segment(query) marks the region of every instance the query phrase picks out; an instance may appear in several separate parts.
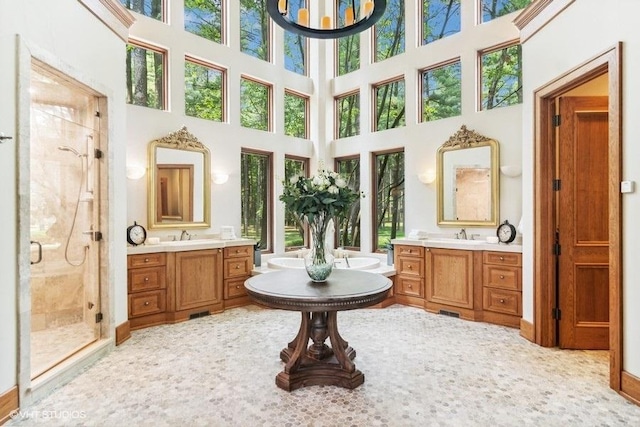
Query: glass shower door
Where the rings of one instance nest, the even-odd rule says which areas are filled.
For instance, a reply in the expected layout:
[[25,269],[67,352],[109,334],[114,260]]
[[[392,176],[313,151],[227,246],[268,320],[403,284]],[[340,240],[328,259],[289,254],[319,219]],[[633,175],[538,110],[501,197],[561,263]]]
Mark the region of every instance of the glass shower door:
[[100,312],[99,289],[99,246],[93,231],[98,230],[99,216],[97,194],[97,163],[93,155],[98,136],[97,97],[78,83],[35,63],[32,67],[31,87],[30,170],[31,289],[31,378],[35,378],[97,340],[101,334],[96,315]]

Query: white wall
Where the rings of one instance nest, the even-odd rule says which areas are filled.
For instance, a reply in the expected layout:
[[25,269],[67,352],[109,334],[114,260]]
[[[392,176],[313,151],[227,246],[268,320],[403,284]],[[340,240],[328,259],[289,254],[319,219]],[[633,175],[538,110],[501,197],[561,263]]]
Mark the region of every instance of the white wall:
[[[0,131],[15,137],[18,133],[16,121],[17,114],[16,79],[17,66],[16,35],[20,36],[22,42],[31,52],[47,59],[74,73],[84,83],[101,87],[109,97],[109,140],[108,154],[113,161],[110,173],[110,193],[121,196],[125,191],[124,165],[125,83],[123,69],[125,54],[124,43],[76,0],[53,0],[45,2],[34,0],[0,1],[0,51],[2,55],[0,71]],[[0,270],[2,274],[0,285],[0,395],[17,384],[17,315],[18,264],[17,241],[18,232],[17,191],[18,144],[29,144],[15,139],[0,144],[0,193],[2,197],[0,221],[6,228],[0,243]],[[120,308],[115,318],[116,325],[126,321],[126,272],[125,229],[126,203],[124,198],[113,197],[108,201],[110,214],[107,233],[112,262],[108,286],[115,284],[115,305]]]
[[[523,156],[523,208],[525,219],[525,235],[532,235],[533,199],[533,128],[533,91],[566,72],[616,45],[619,41],[623,41],[623,52],[622,163],[622,179],[636,181],[640,180],[640,169],[636,163],[640,155],[640,147],[637,142],[640,131],[640,106],[634,96],[640,92],[640,81],[636,77],[640,72],[640,34],[637,30],[637,18],[640,14],[640,2],[633,0],[620,0],[612,2],[603,2],[596,0],[581,0],[573,3],[555,19],[524,44],[524,91],[522,139],[524,143]],[[640,312],[637,308],[637,303],[640,299],[640,265],[637,261],[637,238],[640,228],[637,219],[640,215],[640,198],[637,192],[623,195],[622,204],[623,224],[622,260],[623,290],[623,370],[640,377]],[[533,317],[533,241],[525,238],[523,266],[523,310],[525,319],[531,321]]]

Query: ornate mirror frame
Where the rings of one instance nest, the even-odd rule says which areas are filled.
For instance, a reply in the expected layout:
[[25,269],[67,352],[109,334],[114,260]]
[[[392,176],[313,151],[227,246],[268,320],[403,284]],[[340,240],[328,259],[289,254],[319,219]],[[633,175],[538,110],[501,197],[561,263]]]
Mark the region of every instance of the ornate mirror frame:
[[[183,126],[180,130],[174,132],[162,138],[150,142],[148,148],[148,207],[148,229],[188,229],[209,228],[211,223],[210,196],[210,150]],[[202,193],[196,191],[192,197],[202,197],[202,221],[177,221],[163,222],[158,220],[158,177],[157,148],[173,149],[202,154],[203,160]],[[197,182],[192,185],[191,191],[193,192],[193,186],[199,186]],[[201,212],[196,212],[195,219],[199,216]],[[193,206],[194,200],[190,200]]]
[[[463,124],[460,129],[438,148],[437,153],[437,175],[436,179],[437,189],[437,207],[438,213],[437,224],[445,226],[464,226],[487,227],[494,227],[498,225],[499,217],[499,146],[498,142],[469,129]],[[444,167],[445,166],[444,157],[445,153],[450,153],[458,150],[462,150],[482,147],[486,146],[490,147],[490,181],[491,194],[490,207],[491,211],[488,220],[458,220],[449,218],[445,218],[445,209],[444,178],[445,174]]]

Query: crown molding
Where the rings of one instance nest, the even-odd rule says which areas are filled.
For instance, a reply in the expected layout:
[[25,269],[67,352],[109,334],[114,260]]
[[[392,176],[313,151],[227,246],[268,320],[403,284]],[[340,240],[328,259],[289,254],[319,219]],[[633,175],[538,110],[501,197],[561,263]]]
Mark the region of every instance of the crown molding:
[[129,29],[135,20],[132,14],[117,0],[77,0],[84,6],[117,35],[121,39],[126,42],[129,35]]
[[566,8],[572,4],[575,0],[535,0],[516,17],[513,22],[520,31],[520,42],[523,43],[545,26]]

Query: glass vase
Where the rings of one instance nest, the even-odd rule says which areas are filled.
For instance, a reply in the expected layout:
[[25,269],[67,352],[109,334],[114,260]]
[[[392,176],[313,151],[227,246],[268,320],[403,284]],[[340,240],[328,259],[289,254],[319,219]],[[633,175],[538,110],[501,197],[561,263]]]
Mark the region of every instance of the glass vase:
[[315,215],[312,220],[307,219],[311,235],[311,246],[309,251],[304,258],[304,262],[307,273],[313,282],[321,283],[326,281],[333,269],[334,258],[331,248],[327,246],[326,238],[328,229],[332,219],[322,215]]

